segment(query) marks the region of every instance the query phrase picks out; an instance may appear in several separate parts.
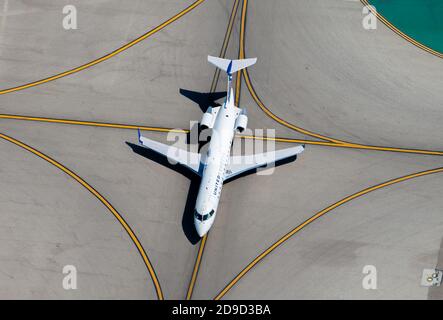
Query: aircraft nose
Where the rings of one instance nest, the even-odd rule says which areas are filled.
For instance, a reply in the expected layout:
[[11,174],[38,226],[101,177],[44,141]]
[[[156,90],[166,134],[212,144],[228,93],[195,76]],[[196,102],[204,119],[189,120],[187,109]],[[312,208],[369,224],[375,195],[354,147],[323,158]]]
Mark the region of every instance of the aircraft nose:
[[210,225],[206,223],[205,224],[197,220],[194,221],[194,222],[196,230],[199,236],[202,237],[209,231]]

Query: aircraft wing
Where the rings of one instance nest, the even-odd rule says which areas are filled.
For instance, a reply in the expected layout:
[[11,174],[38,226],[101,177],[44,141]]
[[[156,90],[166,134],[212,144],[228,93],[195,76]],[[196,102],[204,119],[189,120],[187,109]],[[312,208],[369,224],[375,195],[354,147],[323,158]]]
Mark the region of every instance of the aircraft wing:
[[164,144],[147,138],[142,136],[139,129],[138,132],[138,137],[140,145],[168,158],[172,165],[173,164],[178,163],[183,166],[189,169],[195,173],[200,176],[201,175],[200,168],[200,154],[198,153],[188,152],[185,150]]
[[225,174],[225,179],[229,179],[246,172],[254,169],[266,166],[270,164],[274,164],[275,162],[284,160],[292,157],[296,157],[296,155],[301,153],[305,149],[304,145],[298,145],[300,146],[275,151],[258,154],[243,156],[231,156],[230,161]]

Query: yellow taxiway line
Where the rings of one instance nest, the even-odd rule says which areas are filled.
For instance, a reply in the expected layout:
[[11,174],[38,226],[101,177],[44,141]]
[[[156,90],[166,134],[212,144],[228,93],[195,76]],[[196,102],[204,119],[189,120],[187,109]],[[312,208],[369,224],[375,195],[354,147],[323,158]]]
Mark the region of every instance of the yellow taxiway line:
[[56,80],[69,75],[76,73],[105,61],[113,57],[146,39],[180,18],[194,9],[203,2],[206,0],[197,0],[189,6],[180,12],[156,27],[130,42],[115,50],[99,58],[75,68],[69,70],[46,78],[18,86],[6,89],[0,90],[0,95],[9,93],[25,89]]
[[[101,122],[77,120],[40,117],[6,114],[0,114],[0,119],[20,120],[52,123],[74,125],[90,126],[112,128],[123,129],[127,129],[158,132],[164,132],[187,133],[191,130],[187,129],[175,129],[162,127],[138,125]],[[288,138],[282,137],[265,137],[245,135],[238,135],[237,138],[249,139],[270,140],[287,143],[297,143],[323,146],[340,148],[357,149],[402,153],[416,154],[438,156],[443,156],[443,151],[426,150],[406,148],[398,148],[377,146],[373,146],[353,144],[340,144],[332,142]]]
[[[235,0],[232,11],[231,12],[229,21],[227,29],[225,35],[222,47],[220,51],[219,57],[225,58],[226,54],[226,53],[230,37],[231,37],[232,31],[240,0]],[[211,85],[210,92],[215,92],[218,82],[220,73],[220,69],[216,68],[213,79]]]
[[270,140],[278,142],[291,143],[295,143],[315,145],[325,146],[338,148],[359,149],[365,150],[380,151],[400,153],[416,154],[438,156],[443,156],[443,151],[425,150],[420,149],[400,148],[389,147],[375,146],[364,145],[348,144],[339,144],[331,142],[317,141],[312,140],[298,139],[279,137],[272,137],[250,136],[246,136],[240,135],[236,137],[247,139],[264,140]]
[[110,123],[102,122],[88,121],[65,119],[50,118],[44,117],[39,117],[19,115],[4,114],[0,114],[0,119],[5,119],[20,120],[42,122],[63,124],[76,125],[90,126],[101,127],[113,128],[124,129],[131,129],[135,130],[139,129],[143,131],[167,132],[186,133],[190,131],[186,129],[176,129],[160,127],[131,125],[127,124]]
[[252,261],[234,278],[226,286],[214,299],[217,300],[221,299],[235,285],[255,266],[278,247],[288,240],[298,232],[307,226],[327,213],[340,206],[357,198],[377,190],[408,180],[432,174],[443,172],[443,167],[432,169],[411,174],[391,180],[378,184],[348,196],[318,212],[314,215],[290,231],[273,244],[260,254]]
[[[244,59],[245,57],[245,28],[241,26],[240,31],[239,51],[238,58],[240,59]],[[242,72],[237,72],[236,81],[235,101],[235,105],[239,107],[240,100],[241,90]],[[241,17],[242,21],[246,21],[246,17],[248,0],[244,0],[242,6],[242,13]]]
[[[192,296],[195,286],[197,280],[198,272],[200,268],[203,255],[207,239],[209,232],[201,239],[197,256],[195,261],[193,270],[189,284],[186,296],[186,300],[191,300]],[[235,0],[230,16],[222,47],[220,53],[220,57],[224,58],[226,54],[227,47],[229,43],[235,19],[237,13],[240,0]],[[217,68],[214,75],[213,81],[211,87],[210,92],[214,92],[217,86],[219,78],[220,70],[221,69]]]
[[60,163],[39,151],[32,147],[18,140],[4,134],[0,133],[0,138],[16,145],[32,153],[56,167],[74,179],[92,194],[111,212],[121,225],[134,243],[146,266],[153,282],[159,300],[163,300],[164,298],[160,284],[153,267],[144,248],[131,228],[117,210],[102,195],[83,179],[71,170],[64,166]]
[[[340,144],[348,144],[348,142],[332,138],[319,134],[315,133],[294,125],[280,118],[274,114],[263,104],[254,88],[250,79],[249,74],[247,68],[242,70],[243,76],[245,80],[248,89],[253,99],[262,111],[268,116],[274,120],[282,125],[300,133],[319,139]],[[244,34],[242,38],[241,36],[239,42],[239,47],[242,51],[240,56],[245,57],[245,38],[244,36],[246,27],[247,11],[248,0],[243,0],[243,7],[241,19],[240,30],[240,35]]]
[[187,294],[186,296],[186,300],[191,300],[197,278],[198,272],[201,265],[201,263],[206,243],[208,234],[205,234],[201,240],[198,252],[195,263],[194,264],[193,272],[191,278],[188,288]]
[[319,139],[331,142],[338,144],[354,144],[344,141],[329,137],[307,130],[292,124],[277,116],[268,109],[261,100],[258,95],[253,86],[250,78],[247,69],[243,69],[243,76],[245,80],[246,85],[253,99],[261,110],[268,116],[280,124],[288,128],[303,134]]

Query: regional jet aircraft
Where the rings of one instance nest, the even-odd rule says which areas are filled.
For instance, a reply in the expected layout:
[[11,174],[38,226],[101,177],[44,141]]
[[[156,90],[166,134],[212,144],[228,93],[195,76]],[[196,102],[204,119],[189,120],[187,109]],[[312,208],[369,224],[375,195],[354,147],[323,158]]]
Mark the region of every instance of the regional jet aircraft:
[[229,60],[216,57],[208,56],[208,61],[228,74],[227,97],[223,105],[218,107],[211,107],[204,113],[200,124],[201,128],[212,128],[211,138],[206,154],[190,152],[170,146],[142,137],[139,130],[139,142],[142,146],[166,157],[170,160],[188,168],[201,178],[194,214],[194,222],[196,230],[200,237],[204,236],[209,230],[214,222],[223,184],[224,181],[258,168],[287,159],[295,160],[297,154],[303,153],[304,145],[300,145],[295,147],[253,155],[241,156],[231,156],[231,150],[235,132],[242,132],[247,126],[248,119],[245,110],[234,106],[234,92],[232,86],[232,74],[256,63],[256,59]]

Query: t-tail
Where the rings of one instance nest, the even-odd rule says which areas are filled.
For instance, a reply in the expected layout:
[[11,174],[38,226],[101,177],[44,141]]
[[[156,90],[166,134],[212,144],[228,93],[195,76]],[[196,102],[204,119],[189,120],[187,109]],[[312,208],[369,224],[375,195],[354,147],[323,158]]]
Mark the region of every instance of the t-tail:
[[228,103],[232,99],[233,95],[232,84],[232,74],[255,64],[258,58],[254,58],[235,60],[230,60],[212,56],[208,56],[208,62],[209,62],[227,73],[228,77]]

